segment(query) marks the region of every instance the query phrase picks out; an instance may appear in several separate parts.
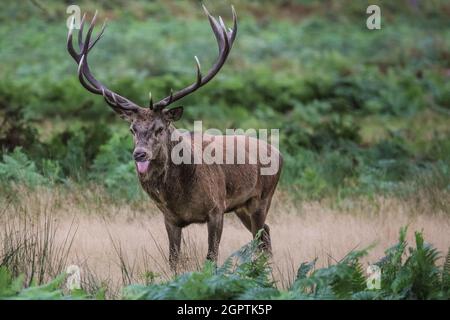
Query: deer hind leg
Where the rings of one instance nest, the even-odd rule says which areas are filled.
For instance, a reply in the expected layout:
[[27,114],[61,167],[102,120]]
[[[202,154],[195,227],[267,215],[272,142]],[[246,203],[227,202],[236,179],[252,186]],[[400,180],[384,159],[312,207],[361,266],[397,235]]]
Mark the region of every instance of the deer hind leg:
[[270,234],[270,230],[269,225],[265,224],[266,214],[266,210],[263,208],[258,208],[251,216],[252,228],[252,232],[254,239],[261,229],[261,249],[271,255],[272,251]]
[[272,253],[270,233],[270,228],[265,222],[270,204],[270,201],[257,199],[251,199],[247,205],[247,209],[250,213],[251,231],[254,239],[261,229],[261,249],[270,254]]
[[209,215],[209,219],[207,224],[208,230],[208,251],[206,259],[217,263],[219,245],[220,243],[223,227],[223,212],[215,212]]

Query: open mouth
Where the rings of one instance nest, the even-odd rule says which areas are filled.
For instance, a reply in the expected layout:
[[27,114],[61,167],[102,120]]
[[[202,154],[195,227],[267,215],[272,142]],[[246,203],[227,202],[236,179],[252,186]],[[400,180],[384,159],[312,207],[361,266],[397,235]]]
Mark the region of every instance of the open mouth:
[[137,169],[140,174],[146,173],[148,170],[150,165],[150,161],[148,160],[144,160],[146,161],[142,161],[136,162]]

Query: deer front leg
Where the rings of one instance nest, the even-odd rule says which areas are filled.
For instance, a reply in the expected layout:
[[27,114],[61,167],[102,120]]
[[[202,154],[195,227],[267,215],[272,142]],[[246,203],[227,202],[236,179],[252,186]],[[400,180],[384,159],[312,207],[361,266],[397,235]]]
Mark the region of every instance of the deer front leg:
[[208,229],[208,247],[207,260],[214,261],[212,262],[217,262],[218,254],[218,250],[222,233],[223,227],[223,212],[214,212],[209,216],[208,225],[207,223]]
[[165,221],[165,226],[168,234],[169,242],[169,262],[170,268],[175,274],[180,251],[181,240],[182,228],[175,225],[166,220]]

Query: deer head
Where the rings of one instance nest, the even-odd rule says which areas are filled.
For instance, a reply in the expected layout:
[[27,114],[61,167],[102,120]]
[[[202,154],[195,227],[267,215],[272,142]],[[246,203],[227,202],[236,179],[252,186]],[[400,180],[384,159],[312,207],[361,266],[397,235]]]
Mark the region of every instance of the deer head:
[[102,95],[108,105],[117,113],[131,124],[130,130],[134,137],[135,148],[133,154],[139,174],[144,175],[151,171],[150,162],[165,162],[168,158],[168,147],[171,133],[173,129],[171,123],[180,119],[183,112],[183,107],[167,108],[168,106],[200,88],[210,81],[220,70],[224,64],[230,52],[237,33],[237,19],[235,10],[232,6],[233,28],[228,29],[221,18],[217,19],[210,15],[205,6],[203,6],[218,44],[219,54],[213,67],[203,77],[199,60],[195,56],[196,68],[196,81],[187,87],[176,92],[171,91],[170,95],[154,104],[151,95],[148,108],[142,107],[122,96],[110,90],[97,80],[92,74],[88,62],[88,55],[91,50],[104,34],[106,24],[104,23],[99,34],[92,40],[92,35],[97,17],[97,11],[92,19],[85,37],[83,39],[83,29],[86,16],[83,16],[78,34],[79,53],[74,49],[72,33],[73,29],[68,30],[67,49],[72,57],[78,65],[78,77],[81,84],[90,92],[98,95]]

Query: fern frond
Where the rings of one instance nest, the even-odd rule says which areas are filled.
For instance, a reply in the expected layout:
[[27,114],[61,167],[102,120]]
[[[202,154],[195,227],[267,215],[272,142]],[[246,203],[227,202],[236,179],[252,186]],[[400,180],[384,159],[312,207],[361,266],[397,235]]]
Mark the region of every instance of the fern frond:
[[450,294],[450,248],[449,248],[447,253],[443,267],[442,274],[442,283],[443,291],[448,292],[449,296]]

